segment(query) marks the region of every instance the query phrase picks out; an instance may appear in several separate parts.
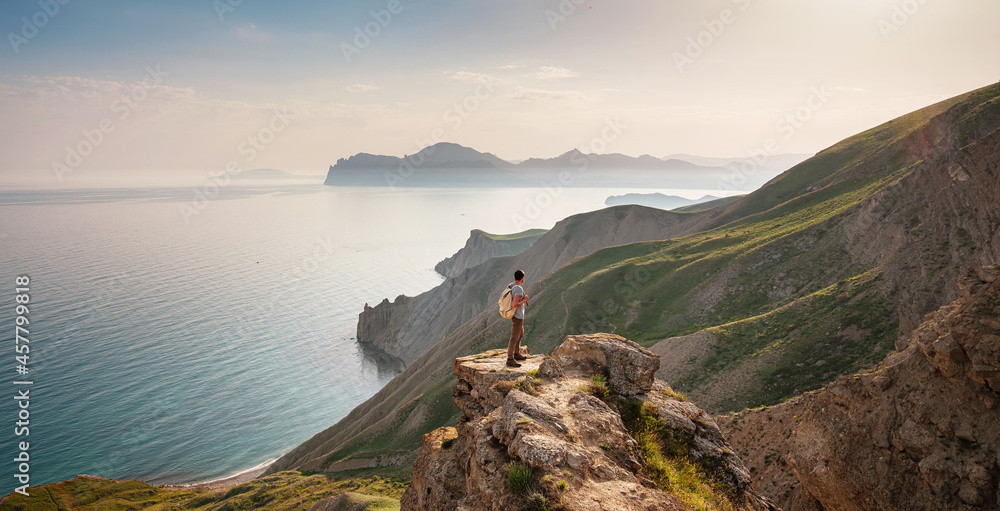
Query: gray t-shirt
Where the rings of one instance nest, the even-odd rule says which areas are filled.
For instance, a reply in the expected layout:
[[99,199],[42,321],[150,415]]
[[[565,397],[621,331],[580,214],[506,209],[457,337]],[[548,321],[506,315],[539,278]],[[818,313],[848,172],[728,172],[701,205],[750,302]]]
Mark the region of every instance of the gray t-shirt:
[[[509,285],[512,286],[512,298],[515,296],[524,296],[524,292],[522,287],[513,282]],[[517,307],[514,314],[514,318],[520,319],[524,320],[525,307],[523,303]]]

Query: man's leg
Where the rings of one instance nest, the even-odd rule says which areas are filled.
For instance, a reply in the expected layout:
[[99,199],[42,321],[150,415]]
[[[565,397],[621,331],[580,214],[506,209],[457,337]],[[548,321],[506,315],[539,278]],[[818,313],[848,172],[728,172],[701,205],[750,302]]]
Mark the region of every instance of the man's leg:
[[520,341],[523,336],[523,319],[512,318],[512,327],[511,336],[509,342],[507,356],[509,362],[515,360],[515,355],[518,354]]
[[515,360],[523,360],[527,358],[520,354],[521,341],[522,341],[525,333],[523,326],[523,319],[518,320],[518,325],[517,338],[513,352]]

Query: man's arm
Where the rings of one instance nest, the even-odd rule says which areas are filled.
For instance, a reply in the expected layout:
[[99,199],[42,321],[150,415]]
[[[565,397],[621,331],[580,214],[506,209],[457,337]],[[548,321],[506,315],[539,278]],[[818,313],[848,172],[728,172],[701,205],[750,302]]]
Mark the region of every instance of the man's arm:
[[512,308],[516,308],[522,304],[527,304],[528,300],[528,295],[513,295]]

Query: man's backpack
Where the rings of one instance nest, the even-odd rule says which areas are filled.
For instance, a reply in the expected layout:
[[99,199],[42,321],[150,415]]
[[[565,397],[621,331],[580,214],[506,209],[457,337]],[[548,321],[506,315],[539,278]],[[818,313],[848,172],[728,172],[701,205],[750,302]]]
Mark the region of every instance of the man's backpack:
[[502,316],[507,319],[513,319],[516,309],[512,307],[513,301],[512,286],[508,286],[498,301],[499,311]]

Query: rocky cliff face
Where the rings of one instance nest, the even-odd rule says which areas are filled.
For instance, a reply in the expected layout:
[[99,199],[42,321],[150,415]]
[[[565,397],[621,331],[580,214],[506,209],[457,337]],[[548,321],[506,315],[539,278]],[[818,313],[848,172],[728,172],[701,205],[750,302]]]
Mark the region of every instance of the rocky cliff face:
[[[456,359],[453,371],[459,381],[452,394],[463,415],[456,427],[442,427],[426,435],[413,472],[412,484],[402,499],[403,510],[506,510],[535,509],[590,510],[666,510],[695,509],[699,499],[737,509],[775,509],[749,487],[749,475],[710,417],[691,403],[677,399],[668,386],[652,378],[660,363],[657,355],[611,333],[580,336],[568,336],[552,357],[530,356],[519,369],[505,368],[505,352],[498,350]],[[641,425],[657,424],[659,453],[686,468],[705,486],[696,493],[675,474],[668,480],[649,463],[651,439]],[[612,391],[594,390],[594,376],[606,377]]]
[[808,406],[808,401],[816,393],[811,393],[775,406],[758,408],[715,417],[721,429],[751,473],[754,487],[767,496],[779,507],[785,511],[824,511],[823,507],[801,484],[790,463],[790,457],[795,441],[793,433],[803,412]]
[[998,501],[997,481],[1000,476],[1000,312],[1000,269],[994,266],[971,271],[959,281],[960,299],[926,316],[922,325],[897,343],[897,349],[873,370],[840,378],[822,390],[765,410],[751,410],[719,419],[721,425],[752,468],[761,467],[755,474],[757,487],[791,509],[859,510],[864,509],[902,510],[923,509],[997,509]]
[[457,276],[467,269],[476,266],[494,257],[516,255],[527,249],[548,231],[543,229],[534,229],[507,236],[496,236],[477,229],[471,231],[470,236],[465,246],[452,256],[438,263],[434,270],[448,278]]
[[410,317],[412,298],[404,295],[398,295],[392,303],[387,297],[373,307],[366,303],[359,317],[356,331],[358,342],[373,346],[390,357],[398,359],[401,365],[405,365],[405,361],[398,356],[403,352],[398,345],[396,336],[390,334],[399,331],[404,325],[398,323]]

